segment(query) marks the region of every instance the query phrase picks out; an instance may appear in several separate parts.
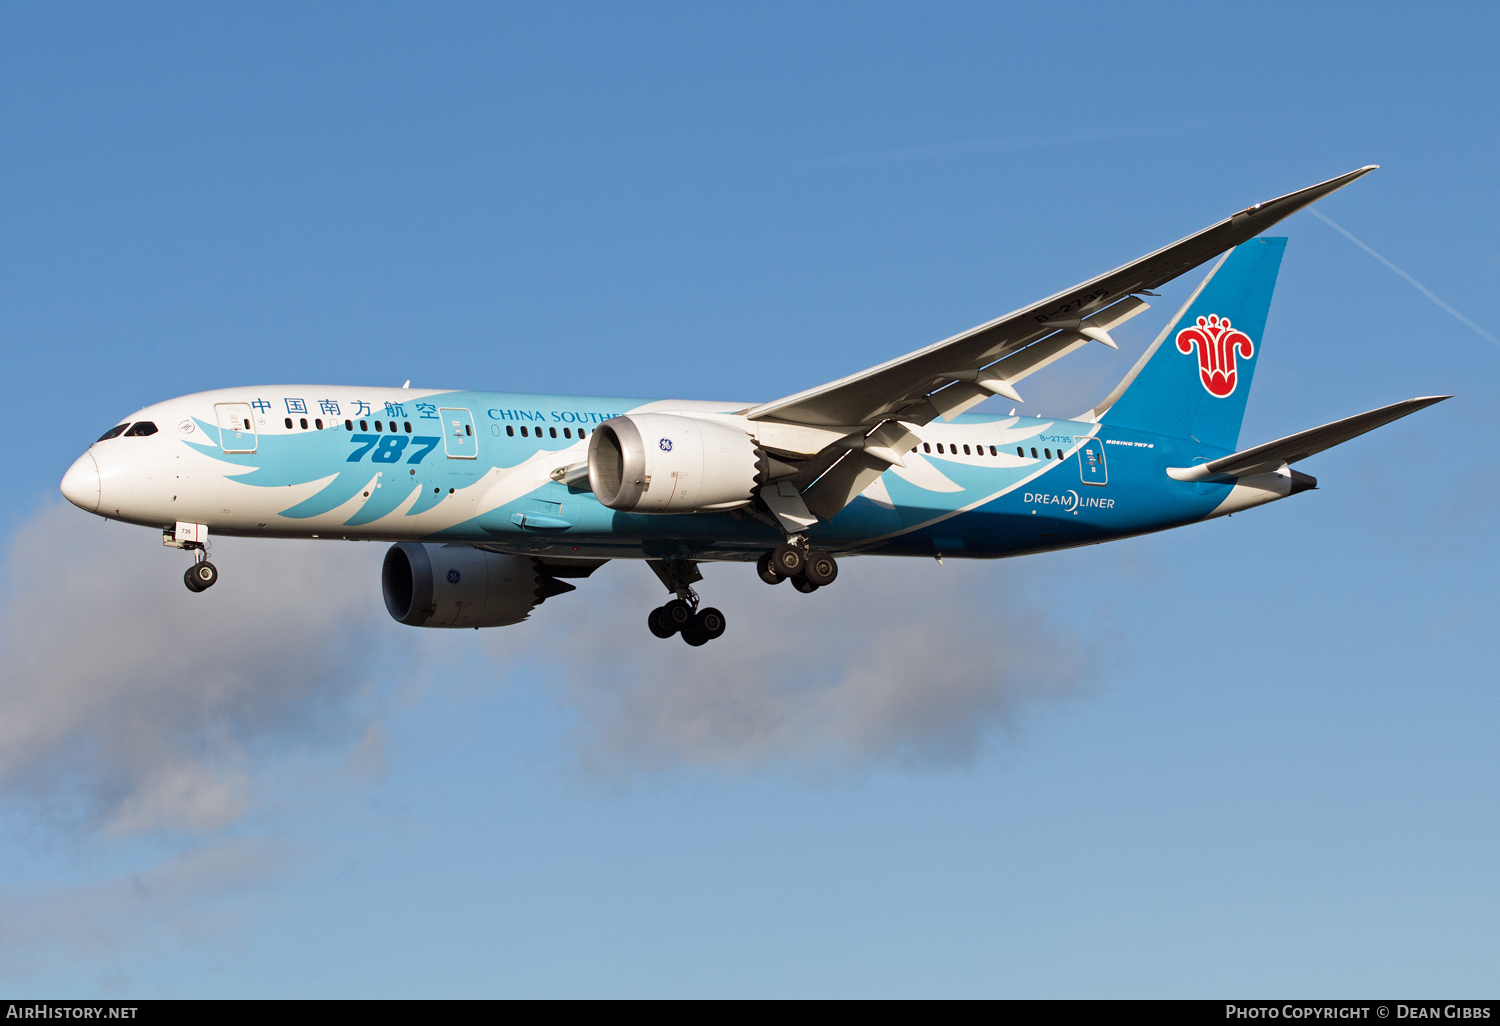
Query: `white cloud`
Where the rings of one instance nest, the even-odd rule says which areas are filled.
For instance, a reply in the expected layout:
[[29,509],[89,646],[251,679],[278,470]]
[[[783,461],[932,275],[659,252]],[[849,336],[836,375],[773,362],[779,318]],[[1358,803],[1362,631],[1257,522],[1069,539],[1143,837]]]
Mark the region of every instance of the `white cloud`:
[[[950,767],[969,763],[1031,703],[1072,693],[1085,678],[1092,658],[1078,631],[1044,614],[1047,573],[1057,563],[845,559],[838,582],[810,596],[761,584],[748,564],[708,565],[700,593],[730,617],[726,636],[700,649],[654,638],[645,629],[646,612],[667,598],[645,566],[618,561],[538,609],[528,625],[476,633],[418,631],[392,624],[379,601],[377,569],[384,545],[219,539],[214,550],[223,578],[211,591],[193,595],[180,584],[186,556],[160,547],[154,534],[54,506],[18,531],[12,542],[0,678],[0,793],[35,798],[51,814],[66,808],[89,825],[128,835],[164,830],[213,832],[237,821],[255,801],[255,783],[278,752],[314,738],[345,752],[356,774],[378,780],[385,766],[386,733],[380,721],[355,721],[353,697],[383,652],[438,661],[459,656],[476,640],[496,663],[538,668],[574,721],[567,749],[592,772],[629,774],[687,765],[741,771],[783,763],[856,769],[878,763]],[[61,796],[84,796],[70,808]]]
[[250,800],[257,753],[321,731],[358,737],[338,701],[365,680],[387,620],[378,598],[378,547],[350,543],[217,540],[213,552],[223,578],[210,591],[193,595],[181,584],[187,556],[161,547],[154,532],[95,519],[65,506],[54,506],[23,526],[12,539],[0,648],[0,794],[38,799],[37,807],[122,833],[168,830],[213,831],[238,819]]
[[[963,767],[1012,726],[1026,706],[1073,693],[1092,661],[1076,630],[1045,615],[1049,565],[850,559],[834,585],[809,596],[761,584],[748,564],[708,565],[699,591],[730,618],[726,636],[700,649],[649,635],[645,613],[668,597],[644,565],[618,561],[538,609],[528,624],[478,633],[414,630],[391,623],[379,599],[378,568],[385,545],[220,539],[213,545],[222,580],[208,592],[192,595],[180,583],[187,556],[161,547],[154,532],[96,520],[67,506],[46,508],[12,536],[0,634],[0,795],[20,823],[77,826],[108,839],[168,833],[192,849],[150,870],[102,884],[0,894],[0,948],[12,977],[84,951],[217,928],[226,897],[284,873],[288,861],[265,842],[215,840],[264,800],[257,785],[309,749],[342,755],[353,777],[379,781],[386,771],[386,720],[400,708],[367,708],[366,688],[383,656],[402,666],[462,665],[480,647],[498,666],[540,676],[573,720],[563,750],[589,773],[612,780],[691,767],[736,772],[793,767],[857,772],[878,764]],[[428,677],[390,672],[418,697]],[[439,674],[449,692],[473,674]]]
[[[528,637],[565,706],[577,714],[571,746],[585,766],[599,773],[651,771],[686,765],[746,770],[781,762],[857,768],[883,762],[942,767],[967,764],[1031,702],[1071,694],[1085,678],[1093,655],[1075,631],[1040,614],[1036,597],[1047,592],[1036,569],[1015,563],[867,559],[844,560],[838,582],[809,596],[759,582],[749,564],[710,565],[698,592],[728,615],[729,629],[723,637],[701,648],[652,637],[645,628],[646,612],[669,597],[643,566],[611,563],[572,593],[549,601],[533,617],[538,629]],[[495,659],[505,662],[517,654],[516,639],[497,632],[483,639]]]

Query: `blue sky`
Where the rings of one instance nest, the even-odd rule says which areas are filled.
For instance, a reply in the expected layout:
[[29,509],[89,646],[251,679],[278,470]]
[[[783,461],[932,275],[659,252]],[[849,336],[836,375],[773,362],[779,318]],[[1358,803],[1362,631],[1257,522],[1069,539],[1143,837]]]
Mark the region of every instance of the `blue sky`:
[[[838,586],[809,597],[763,587],[745,567],[708,567],[704,592],[731,617],[730,634],[700,651],[654,641],[643,626],[660,589],[643,567],[614,564],[519,627],[482,632],[420,632],[390,622],[377,598],[378,545],[221,542],[219,587],[194,597],[151,532],[97,521],[60,502],[57,480],[97,433],[146,402],[234,383],[308,381],[764,401],[912,350],[1112,267],[1248,205],[1371,162],[1383,167],[1319,208],[1491,332],[1498,331],[1496,11],[1483,5],[758,5],[136,6],[9,5],[0,18],[0,310],[11,446],[0,686],[0,981],[15,994],[170,996],[845,995],[1135,996],[1492,994],[1500,963],[1494,618],[1497,348],[1308,213],[1295,218],[1241,440],[1248,445],[1409,396],[1455,392],[1454,400],[1304,463],[1321,489],[1232,519],[1093,549],[991,564],[847,561]],[[1072,415],[1100,398],[1168,317],[1192,275],[1119,333],[1125,352],[1086,351],[1027,382],[1028,409]]]

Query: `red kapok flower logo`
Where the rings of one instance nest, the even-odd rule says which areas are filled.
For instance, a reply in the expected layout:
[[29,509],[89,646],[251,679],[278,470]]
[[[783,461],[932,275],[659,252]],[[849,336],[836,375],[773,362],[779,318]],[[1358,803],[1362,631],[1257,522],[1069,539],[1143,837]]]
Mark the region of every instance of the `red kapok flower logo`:
[[1211,314],[1207,318],[1199,316],[1195,325],[1179,332],[1176,338],[1177,349],[1184,354],[1190,353],[1197,347],[1201,382],[1209,393],[1218,398],[1226,398],[1234,392],[1237,384],[1236,354],[1247,360],[1254,356],[1254,343],[1245,333],[1232,329],[1230,319]]

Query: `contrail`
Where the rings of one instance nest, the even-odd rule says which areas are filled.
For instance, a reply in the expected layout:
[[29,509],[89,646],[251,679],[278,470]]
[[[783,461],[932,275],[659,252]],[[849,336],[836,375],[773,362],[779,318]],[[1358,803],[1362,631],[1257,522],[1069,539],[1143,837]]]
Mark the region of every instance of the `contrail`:
[[1496,346],[1500,346],[1500,340],[1495,337],[1441,299],[1410,275],[1314,207],[1309,209],[1313,214],[1339,232],[1410,283],[1438,306]]

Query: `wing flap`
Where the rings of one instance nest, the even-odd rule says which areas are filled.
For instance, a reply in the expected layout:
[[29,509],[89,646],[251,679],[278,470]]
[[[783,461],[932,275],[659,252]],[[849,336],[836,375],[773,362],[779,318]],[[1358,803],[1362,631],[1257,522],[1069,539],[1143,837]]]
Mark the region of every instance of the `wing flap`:
[[[909,418],[904,410],[918,405],[950,380],[943,375],[956,370],[976,370],[1062,330],[1057,326],[1092,318],[1135,293],[1152,290],[1270,228],[1276,223],[1375,169],[1372,165],[1246,209],[1181,240],[1063,292],[932,345],[845,378],[746,410],[749,419],[771,419],[814,426],[865,426],[902,410],[902,418],[925,424],[915,409]],[[926,420],[942,415],[935,405]]]
[[938,386],[943,381],[954,381],[917,403],[908,405],[894,414],[897,419],[914,424],[925,424],[938,417],[949,421],[993,395],[1001,395],[1018,402],[1025,402],[1013,384],[1092,341],[1102,341],[1114,348],[1118,348],[1108,334],[1110,330],[1149,308],[1147,302],[1131,296],[1100,313],[1074,322],[1068,327],[997,362],[978,369],[951,370],[939,375]]

